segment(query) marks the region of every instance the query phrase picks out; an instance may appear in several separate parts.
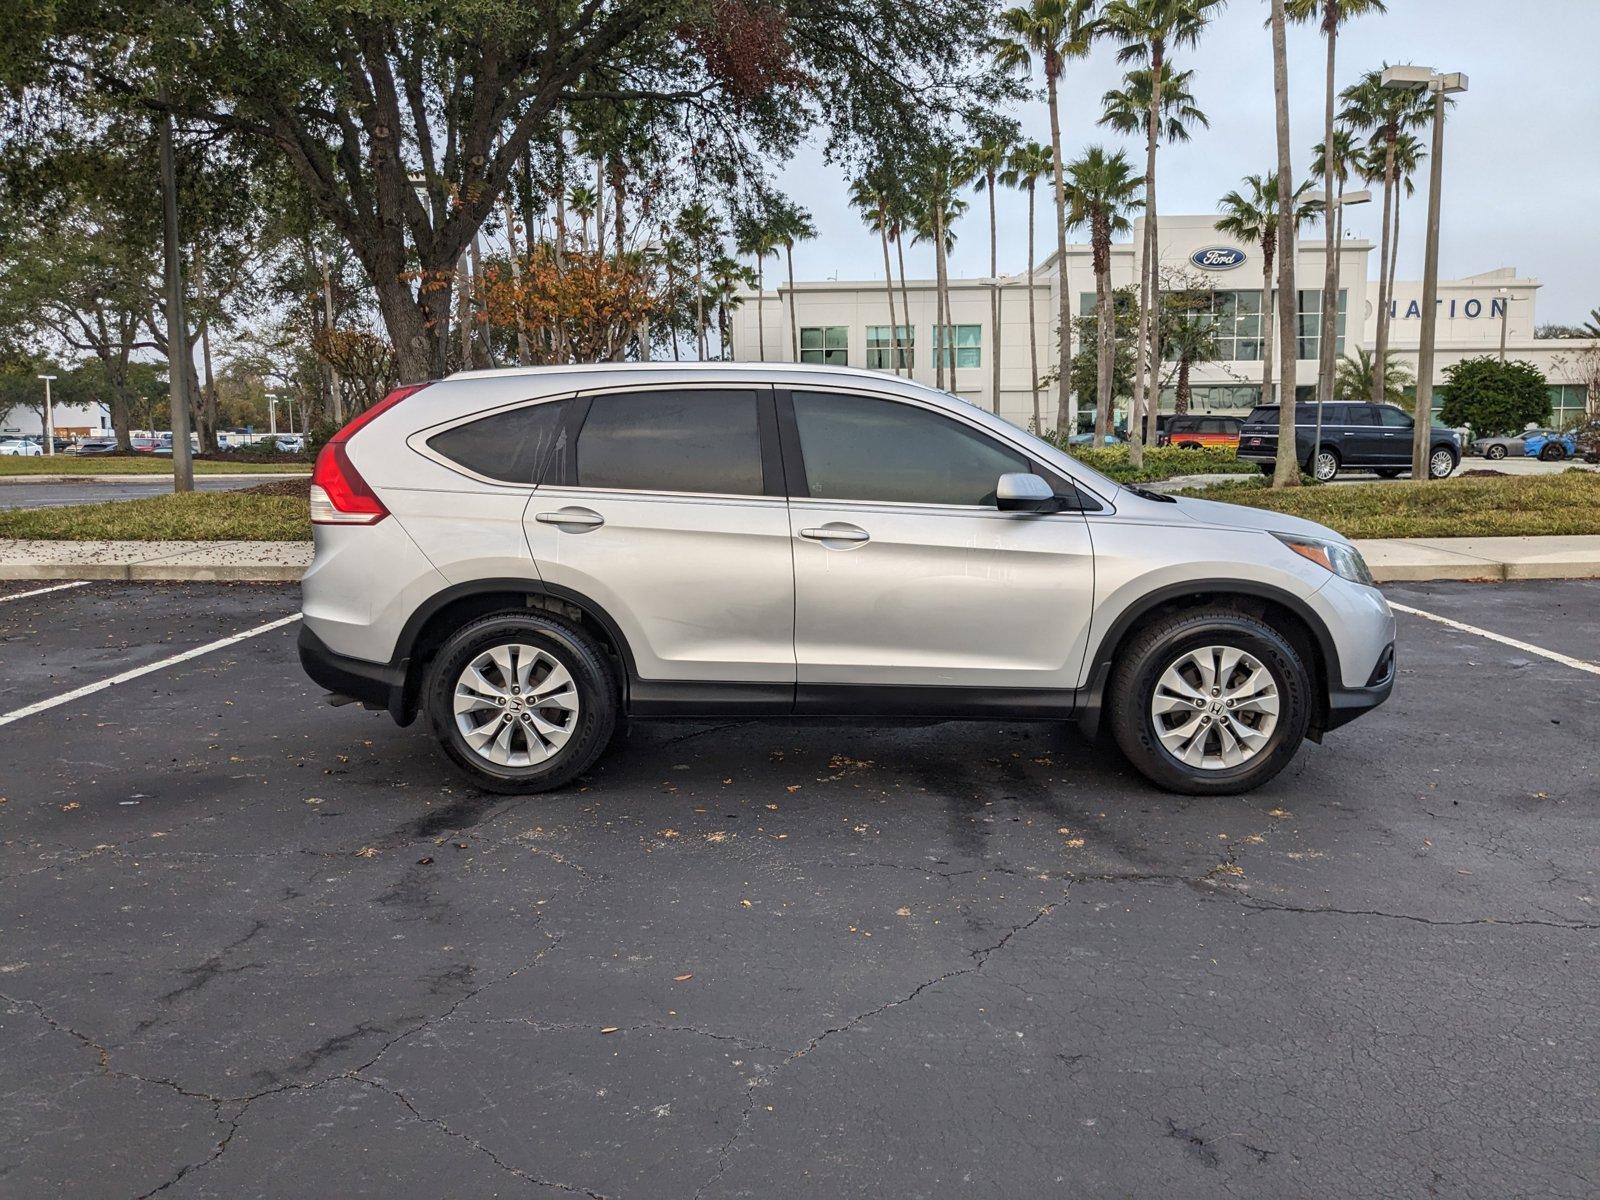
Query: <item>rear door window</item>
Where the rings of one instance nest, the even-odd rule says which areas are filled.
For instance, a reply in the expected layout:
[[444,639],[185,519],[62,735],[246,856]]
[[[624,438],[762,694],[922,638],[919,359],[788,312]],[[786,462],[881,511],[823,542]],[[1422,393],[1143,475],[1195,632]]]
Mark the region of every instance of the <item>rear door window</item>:
[[1373,405],[1357,405],[1348,405],[1348,414],[1343,424],[1364,427],[1376,427],[1380,425],[1379,409]]
[[760,496],[764,492],[757,391],[730,389],[665,389],[595,396],[577,439],[572,483],[580,488]]
[[429,438],[427,444],[435,453],[480,476],[511,484],[538,485],[554,452],[565,437],[566,419],[571,401],[559,400],[499,412],[446,430]]

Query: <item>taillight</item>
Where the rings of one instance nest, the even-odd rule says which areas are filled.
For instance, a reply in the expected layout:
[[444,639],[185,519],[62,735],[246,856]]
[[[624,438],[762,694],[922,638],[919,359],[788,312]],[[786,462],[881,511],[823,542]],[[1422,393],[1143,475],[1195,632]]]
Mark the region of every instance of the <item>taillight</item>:
[[383,412],[428,385],[424,383],[395,389],[381,401],[356,417],[336,433],[320,450],[314,467],[310,489],[310,517],[313,524],[338,525],[373,525],[384,519],[390,512],[356,469],[348,454],[347,444],[355,434]]

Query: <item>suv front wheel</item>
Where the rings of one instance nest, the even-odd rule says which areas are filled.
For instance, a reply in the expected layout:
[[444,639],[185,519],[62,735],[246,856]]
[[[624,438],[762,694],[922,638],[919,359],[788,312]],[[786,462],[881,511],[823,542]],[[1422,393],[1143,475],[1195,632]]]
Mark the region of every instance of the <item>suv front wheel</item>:
[[1432,452],[1429,459],[1428,469],[1429,477],[1433,479],[1443,479],[1448,477],[1455,471],[1457,464],[1456,456],[1448,449],[1443,447],[1437,447]]
[[423,695],[433,731],[447,754],[486,790],[507,793],[533,793],[557,789],[590,767],[605,748],[618,721],[617,686],[606,656],[584,632],[560,620],[524,612],[504,612],[475,620],[456,632],[439,651],[430,665]]
[[1284,636],[1260,619],[1232,609],[1207,607],[1179,612],[1160,619],[1138,633],[1119,656],[1109,687],[1110,724],[1117,742],[1134,767],[1158,786],[1187,795],[1220,795],[1246,792],[1270,780],[1290,762],[1305,735],[1311,712],[1311,682],[1305,665]]

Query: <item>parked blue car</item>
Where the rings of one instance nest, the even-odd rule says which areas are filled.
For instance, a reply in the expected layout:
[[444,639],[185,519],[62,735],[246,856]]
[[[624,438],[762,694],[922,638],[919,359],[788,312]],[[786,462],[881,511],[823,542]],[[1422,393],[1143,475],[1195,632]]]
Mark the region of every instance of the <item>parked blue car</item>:
[[1542,428],[1528,430],[1519,435],[1476,439],[1473,444],[1473,451],[1485,458],[1495,460],[1510,457],[1534,457],[1546,461],[1558,461],[1578,454],[1577,439],[1573,433],[1564,433],[1552,429]]

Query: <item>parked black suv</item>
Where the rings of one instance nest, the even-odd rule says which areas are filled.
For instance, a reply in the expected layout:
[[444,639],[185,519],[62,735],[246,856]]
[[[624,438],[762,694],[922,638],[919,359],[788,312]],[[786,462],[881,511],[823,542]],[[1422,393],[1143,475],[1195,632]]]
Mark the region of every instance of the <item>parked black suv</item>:
[[[1313,404],[1296,404],[1296,450],[1302,469],[1324,482],[1334,479],[1342,469],[1371,469],[1384,478],[1393,478],[1410,469],[1414,418],[1396,406],[1365,403],[1332,403],[1323,405],[1321,445],[1313,456],[1317,411]],[[1280,406],[1264,405],[1254,408],[1241,428],[1238,457],[1258,463],[1264,473],[1271,474],[1276,459]],[[1462,456],[1459,434],[1441,426],[1433,426],[1429,458],[1429,477],[1442,479],[1453,473]]]

